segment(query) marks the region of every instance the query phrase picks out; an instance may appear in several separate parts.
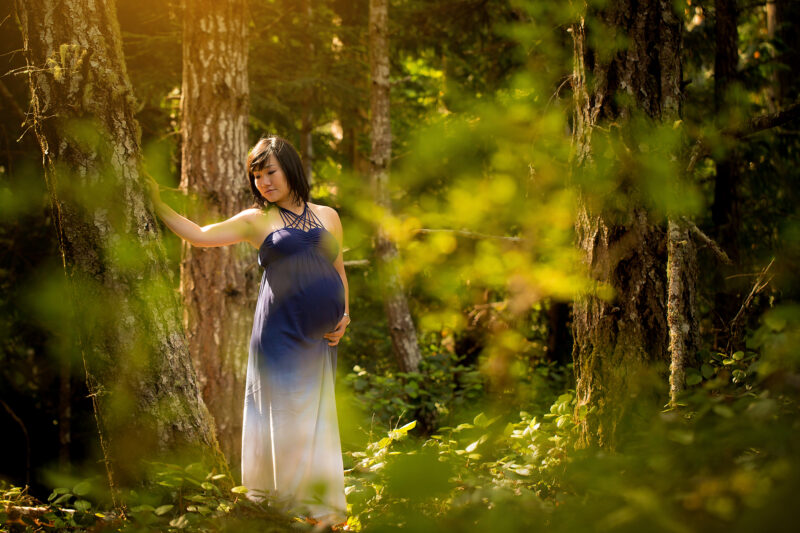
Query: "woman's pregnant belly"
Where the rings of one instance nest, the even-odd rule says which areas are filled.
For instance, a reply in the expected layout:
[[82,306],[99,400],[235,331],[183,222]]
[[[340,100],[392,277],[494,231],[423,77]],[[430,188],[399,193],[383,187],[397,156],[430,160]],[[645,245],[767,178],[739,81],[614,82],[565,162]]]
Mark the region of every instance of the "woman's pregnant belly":
[[301,337],[309,340],[324,340],[323,334],[333,331],[344,312],[344,290],[341,278],[331,262],[320,254],[312,252],[294,255],[272,265],[268,268],[267,279],[274,296],[269,309],[264,335],[275,340],[285,335],[299,341]]
[[340,276],[334,271],[333,275],[321,275],[310,281],[297,295],[303,303],[298,306],[302,311],[298,319],[304,334],[310,338],[323,338],[324,334],[334,330],[344,311],[344,293]]

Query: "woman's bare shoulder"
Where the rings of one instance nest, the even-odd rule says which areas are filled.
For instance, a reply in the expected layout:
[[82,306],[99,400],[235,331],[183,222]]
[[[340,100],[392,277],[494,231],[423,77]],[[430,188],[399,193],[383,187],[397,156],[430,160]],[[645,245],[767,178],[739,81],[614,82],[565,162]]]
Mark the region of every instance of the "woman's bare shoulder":
[[323,224],[337,239],[341,240],[342,229],[340,219],[338,213],[334,208],[327,206],[309,203],[309,205],[320,219]]
[[338,220],[338,215],[337,211],[333,208],[328,206],[318,204],[314,204],[310,202],[308,204],[314,211],[318,216],[322,216],[327,217],[332,220]]

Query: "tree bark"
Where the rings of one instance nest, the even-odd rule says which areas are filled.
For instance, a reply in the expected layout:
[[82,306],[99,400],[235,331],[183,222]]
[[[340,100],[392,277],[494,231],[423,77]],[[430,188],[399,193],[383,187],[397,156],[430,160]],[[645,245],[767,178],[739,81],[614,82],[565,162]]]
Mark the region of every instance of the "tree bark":
[[667,307],[667,318],[669,330],[670,374],[670,405],[677,408],[680,394],[685,388],[685,369],[690,360],[690,356],[696,352],[700,344],[698,319],[696,305],[696,283],[698,272],[696,249],[689,233],[689,225],[680,217],[670,217],[668,221],[668,248],[667,271],[668,284]]
[[[597,445],[615,449],[621,440],[622,430],[635,422],[637,411],[654,409],[662,400],[668,357],[667,292],[665,231],[648,211],[634,183],[624,182],[628,204],[624,206],[596,206],[582,190],[576,224],[576,241],[583,252],[588,275],[598,285],[613,288],[614,297],[610,302],[593,293],[577,298],[573,310],[573,361],[576,378],[576,417],[582,420],[578,446]],[[572,27],[574,50],[573,86],[575,101],[573,138],[577,173],[593,167],[592,136],[618,130],[626,150],[637,151],[629,126],[632,116],[644,115],[652,121],[672,118],[679,106],[681,71],[680,54],[681,24],[668,1],[623,1],[610,3],[606,10],[598,12],[588,7],[584,18]],[[587,17],[592,17],[614,36],[622,34],[628,43],[626,48],[609,53],[589,46]],[[616,156],[613,164],[622,164]]]
[[[377,203],[388,213],[392,213],[388,187],[391,147],[390,94],[388,33],[388,0],[370,0],[370,63],[372,83],[371,88],[371,121],[372,149],[370,170],[371,182]],[[376,253],[380,267],[386,312],[395,356],[403,372],[417,371],[421,358],[416,332],[396,265],[398,255],[396,247],[379,223],[376,241]]]
[[[252,201],[245,165],[248,145],[248,33],[246,0],[187,0],[185,5],[183,51],[183,73],[181,103],[182,164],[180,186],[183,191],[199,194],[201,210],[195,219],[216,222],[248,208]],[[181,269],[181,292],[184,304],[184,323],[203,398],[214,418],[220,445],[233,470],[238,471],[241,460],[242,402],[250,331],[258,284],[254,255],[246,244],[201,249],[184,242]]]
[[140,131],[134,115],[135,103],[124,62],[114,2],[21,0],[15,2],[28,62],[33,129],[42,150],[46,176],[65,271],[70,284],[89,393],[92,398],[111,491],[115,505],[121,504],[122,486],[142,485],[154,481],[144,477],[142,459],[178,462],[206,460],[218,471],[229,473],[218,446],[210,416],[200,396],[179,319],[178,302],[170,288],[169,271],[151,205],[146,196],[139,171]]

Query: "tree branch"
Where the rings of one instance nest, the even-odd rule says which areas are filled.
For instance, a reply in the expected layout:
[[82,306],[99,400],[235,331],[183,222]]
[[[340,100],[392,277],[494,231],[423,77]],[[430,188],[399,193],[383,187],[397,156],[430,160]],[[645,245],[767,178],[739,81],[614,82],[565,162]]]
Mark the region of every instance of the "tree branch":
[[441,232],[453,233],[460,236],[476,239],[490,239],[505,240],[513,242],[521,242],[524,240],[518,237],[500,236],[467,231],[465,230],[437,229],[428,229],[423,228],[416,230],[416,233],[427,233],[425,234]]
[[345,267],[365,267],[369,266],[370,262],[368,259],[363,259],[361,260],[352,260],[344,261],[343,263]]
[[759,132],[779,126],[800,118],[800,101],[799,101],[778,112],[765,114],[751,118],[744,126],[737,128],[727,128],[722,131],[723,134],[739,139],[744,138]]
[[737,342],[742,336],[742,322],[745,311],[749,306],[755,295],[763,290],[773,279],[774,275],[770,275],[768,279],[765,280],[768,271],[776,259],[773,257],[768,265],[761,271],[752,288],[736,315],[731,321],[729,327],[730,334],[728,339],[728,343],[726,347],[726,353],[730,354],[735,349]]
[[728,264],[732,264],[731,260],[727,255],[715,241],[709,237],[692,222],[685,217],[681,217],[688,225],[693,234],[696,236],[708,246],[723,263]]

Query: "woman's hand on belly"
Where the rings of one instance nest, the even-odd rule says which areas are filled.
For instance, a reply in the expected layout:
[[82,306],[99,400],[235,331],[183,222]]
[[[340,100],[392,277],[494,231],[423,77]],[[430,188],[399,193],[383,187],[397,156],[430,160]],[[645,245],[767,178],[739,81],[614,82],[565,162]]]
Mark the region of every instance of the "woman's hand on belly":
[[350,322],[349,316],[343,316],[338,323],[335,329],[331,332],[324,334],[324,338],[328,340],[329,346],[333,346],[337,345],[339,341],[344,334],[347,326]]

